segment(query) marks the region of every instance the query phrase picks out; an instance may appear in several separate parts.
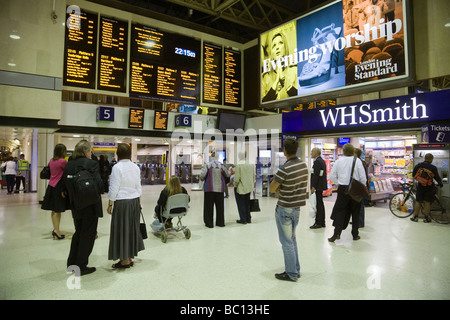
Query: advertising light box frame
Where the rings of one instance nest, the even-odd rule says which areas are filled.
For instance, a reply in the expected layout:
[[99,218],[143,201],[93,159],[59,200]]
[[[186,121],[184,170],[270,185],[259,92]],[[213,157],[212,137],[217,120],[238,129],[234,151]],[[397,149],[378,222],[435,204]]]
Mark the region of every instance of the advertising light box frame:
[[[394,1],[394,12],[383,1],[378,5],[372,5],[368,0],[350,8],[347,0],[338,0],[268,31],[260,35],[260,101],[262,105],[285,104],[296,98],[322,94],[356,90],[370,85],[382,86],[394,81],[402,81],[409,80],[412,72],[409,59],[408,40],[408,0]],[[352,25],[351,20],[356,21]]]

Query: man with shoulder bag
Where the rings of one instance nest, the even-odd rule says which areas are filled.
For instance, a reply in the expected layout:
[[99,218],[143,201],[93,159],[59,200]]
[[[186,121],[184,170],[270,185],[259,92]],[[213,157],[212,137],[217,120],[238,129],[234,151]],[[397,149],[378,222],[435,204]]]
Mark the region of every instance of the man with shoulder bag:
[[349,142],[343,146],[343,155],[335,162],[331,171],[330,178],[338,187],[337,198],[332,211],[331,218],[333,220],[334,232],[332,237],[328,239],[329,243],[341,238],[340,237],[342,230],[345,230],[349,223],[351,216],[352,218],[352,232],[353,240],[359,240],[360,238],[358,229],[359,227],[359,218],[362,196],[358,199],[353,199],[349,192],[353,179],[357,182],[357,185],[361,185],[365,188],[367,180],[365,170],[363,164],[354,157],[354,152],[355,148]]
[[72,156],[72,160],[68,162],[64,169],[63,178],[64,187],[63,188],[65,196],[68,196],[74,222],[75,232],[73,235],[67,265],[69,267],[74,265],[79,267],[81,275],[85,275],[96,271],[95,267],[88,267],[89,257],[93,248],[97,232],[98,218],[103,216],[101,194],[103,191],[103,182],[100,175],[98,161],[91,159],[91,155],[92,151],[89,142],[82,140],[76,145]]
[[424,162],[418,164],[414,167],[413,172],[413,178],[419,182],[417,184],[416,201],[414,209],[413,216],[410,221],[418,222],[418,216],[421,210],[423,203],[424,209],[424,216],[425,214],[424,222],[427,223],[431,222],[430,215],[431,208],[431,204],[434,200],[436,191],[436,188],[433,181],[435,179],[438,183],[440,187],[444,186],[440,177],[436,166],[432,165],[434,157],[431,153],[427,153],[424,158]]

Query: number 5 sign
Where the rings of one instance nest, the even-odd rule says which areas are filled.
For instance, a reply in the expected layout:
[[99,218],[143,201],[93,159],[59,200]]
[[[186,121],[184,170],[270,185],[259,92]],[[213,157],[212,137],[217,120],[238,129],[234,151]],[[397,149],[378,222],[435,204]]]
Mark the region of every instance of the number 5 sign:
[[175,127],[191,127],[191,115],[188,115],[180,114],[175,116]]
[[96,108],[96,121],[103,121],[114,122],[114,108],[112,107],[107,107],[101,106]]

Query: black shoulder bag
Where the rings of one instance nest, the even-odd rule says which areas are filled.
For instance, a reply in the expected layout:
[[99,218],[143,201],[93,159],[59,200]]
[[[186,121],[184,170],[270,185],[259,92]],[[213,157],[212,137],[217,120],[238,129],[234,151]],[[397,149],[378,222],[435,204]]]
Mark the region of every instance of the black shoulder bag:
[[366,186],[357,180],[353,178],[353,174],[356,161],[356,157],[354,157],[350,178],[349,187],[348,185],[347,193],[353,200],[357,202],[361,202],[364,198],[368,199],[370,198],[370,194]]

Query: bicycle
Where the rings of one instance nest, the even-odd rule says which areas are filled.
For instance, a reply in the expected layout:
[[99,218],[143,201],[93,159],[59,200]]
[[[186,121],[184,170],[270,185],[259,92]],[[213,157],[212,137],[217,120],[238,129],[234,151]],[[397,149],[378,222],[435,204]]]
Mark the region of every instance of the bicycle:
[[[401,183],[402,191],[396,194],[390,199],[389,206],[391,213],[395,216],[401,218],[407,218],[413,214],[416,201],[416,192],[414,184],[410,183]],[[437,194],[435,194],[433,203],[431,204],[430,217],[436,222],[442,224],[446,224],[450,223],[450,215],[442,205]],[[421,212],[423,212],[424,207],[422,203],[422,206]]]

